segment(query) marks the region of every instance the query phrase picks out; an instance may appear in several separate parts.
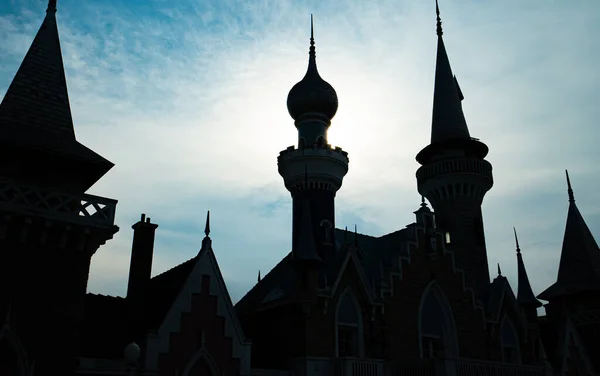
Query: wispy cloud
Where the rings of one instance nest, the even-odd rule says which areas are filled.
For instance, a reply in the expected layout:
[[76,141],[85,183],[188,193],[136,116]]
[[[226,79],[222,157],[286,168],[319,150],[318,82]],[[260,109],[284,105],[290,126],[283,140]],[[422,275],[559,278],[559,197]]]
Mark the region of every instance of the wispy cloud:
[[[159,273],[194,255],[200,245],[206,209],[213,213],[213,244],[235,301],[254,283],[258,269],[266,271],[289,251],[291,232],[290,197],[277,173],[276,160],[279,151],[296,142],[296,131],[284,105],[288,90],[303,76],[307,60],[309,12],[315,13],[318,64],[323,77],[337,89],[341,106],[329,133],[330,141],[350,152],[351,168],[337,199],[338,227],[359,223],[359,230],[377,235],[397,230],[413,220],[412,212],[419,204],[414,173],[418,166],[413,157],[429,141],[435,50],[435,15],[429,2],[381,0],[375,3],[364,1],[323,2],[309,1],[122,1],[84,2],[61,0],[57,13],[73,113],[78,139],[117,165],[90,192],[119,199],[117,221],[122,231],[93,257],[90,290],[121,295],[125,289],[131,239],[130,225],[145,211],[159,224],[154,270]],[[484,208],[490,263],[502,262],[504,272],[517,287],[512,226],[516,225],[534,289],[539,291],[552,282],[556,272],[566,211],[564,168],[570,169],[579,204],[594,232],[600,223],[600,206],[593,196],[598,183],[597,148],[600,89],[599,56],[600,7],[595,0],[474,2],[463,0],[446,0],[441,3],[445,39],[451,62],[465,95],[464,107],[471,133],[489,144],[496,184],[486,198]],[[45,0],[14,0],[0,7],[0,67],[0,87],[5,91],[42,20]]]

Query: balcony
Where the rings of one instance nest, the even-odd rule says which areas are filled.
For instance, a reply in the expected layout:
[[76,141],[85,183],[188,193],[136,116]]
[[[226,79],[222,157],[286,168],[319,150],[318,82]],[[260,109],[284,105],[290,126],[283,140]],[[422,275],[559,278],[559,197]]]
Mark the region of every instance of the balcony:
[[115,213],[117,201],[111,199],[85,194],[76,195],[49,190],[43,190],[35,187],[17,183],[8,179],[0,179],[0,211],[11,212],[30,216],[41,217],[46,219],[67,222],[74,224],[88,226],[110,228],[114,226]]

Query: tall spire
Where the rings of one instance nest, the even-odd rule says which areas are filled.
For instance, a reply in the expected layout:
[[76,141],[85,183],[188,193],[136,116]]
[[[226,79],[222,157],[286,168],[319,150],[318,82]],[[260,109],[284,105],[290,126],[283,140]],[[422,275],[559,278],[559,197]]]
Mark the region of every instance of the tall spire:
[[514,234],[515,238],[515,243],[517,255],[518,271],[518,284],[517,301],[522,305],[526,305],[533,306],[537,308],[543,305],[536,299],[536,298],[531,287],[530,283],[523,260],[521,252],[515,227],[513,227]]
[[569,202],[571,203],[575,203],[574,194],[572,189],[570,180],[568,172],[568,170],[565,170],[566,178],[567,182],[568,192]]
[[[16,167],[12,166],[9,170],[17,170],[19,175],[30,175],[14,177],[24,180],[49,180],[48,184],[54,186],[63,186],[67,180],[82,190],[86,190],[111,168],[113,164],[86,147],[77,142],[74,130],[56,18],[56,0],[49,0],[45,17],[13,80],[0,104],[0,137],[1,149],[11,148],[11,158],[19,163]],[[36,159],[31,167],[25,165],[27,159]],[[49,176],[45,179],[39,177]]]
[[57,0],[49,0],[47,10],[47,12],[52,12],[50,11],[56,12],[57,8]]
[[441,142],[453,139],[470,139],[470,135],[463,112],[461,102],[462,93],[452,72],[442,36],[443,34],[439,8],[437,0],[436,1],[436,18],[437,22],[436,31],[438,39],[433,110],[432,125],[431,144]]
[[437,18],[436,16],[437,22],[437,29],[436,31],[438,36],[440,37],[443,35],[442,24],[440,16],[440,12],[438,2],[438,0],[436,0],[436,12]]
[[210,211],[207,211],[207,215],[205,224],[205,228],[204,232],[207,238],[209,236],[210,232]]
[[569,205],[560,260],[558,275],[556,283],[539,295],[539,299],[548,300],[554,297],[567,294],[578,291],[600,289],[600,249],[576,204],[570,179],[568,172],[566,172],[569,201]]

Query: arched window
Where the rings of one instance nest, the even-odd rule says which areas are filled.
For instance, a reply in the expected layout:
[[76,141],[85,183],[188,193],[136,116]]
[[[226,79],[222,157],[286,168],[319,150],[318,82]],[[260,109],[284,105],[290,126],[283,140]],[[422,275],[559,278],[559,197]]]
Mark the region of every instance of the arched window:
[[422,358],[426,359],[457,356],[458,350],[455,326],[452,312],[442,292],[434,281],[426,288],[421,301],[419,315],[419,338]]
[[504,362],[509,363],[513,363],[520,364],[520,353],[519,338],[516,330],[510,319],[506,315],[502,321],[501,328],[501,342],[503,358]]
[[317,139],[316,144],[320,147],[326,146],[325,145],[325,140],[323,136],[319,136]]
[[332,242],[332,227],[333,229],[332,223],[328,220],[323,220],[320,222],[320,226],[323,227],[324,235],[324,243],[329,244],[333,243]]
[[363,352],[363,338],[362,317],[360,309],[356,300],[348,288],[339,297],[336,309],[336,352],[338,357],[360,357]]
[[219,374],[216,364],[213,359],[203,346],[191,357],[183,372],[182,376],[218,376]]

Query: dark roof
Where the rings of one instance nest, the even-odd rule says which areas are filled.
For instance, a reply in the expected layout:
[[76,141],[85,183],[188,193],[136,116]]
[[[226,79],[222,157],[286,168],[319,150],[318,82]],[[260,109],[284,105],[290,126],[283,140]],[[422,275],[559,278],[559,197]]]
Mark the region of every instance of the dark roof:
[[531,287],[530,283],[525,266],[523,260],[517,236],[516,229],[514,229],[515,238],[516,246],[518,269],[518,287],[517,298],[518,302],[522,305],[534,306],[536,308],[543,306],[536,298]]
[[[83,331],[81,345],[81,356],[88,357],[110,359],[118,359],[122,358],[125,346],[131,341],[128,325],[128,319],[127,302],[125,298],[91,294],[86,294]],[[196,260],[197,256],[151,279],[148,286],[145,314],[145,330],[157,330],[178,295],[192,270]]]
[[600,289],[600,250],[590,230],[582,216],[573,198],[569,183],[570,200],[562,248],[557,281],[537,297],[540,299],[549,300],[559,296],[584,291]]
[[[368,287],[374,289],[379,286],[381,265],[387,265],[398,260],[398,256],[401,251],[401,244],[411,238],[412,232],[407,229],[400,230],[380,237],[348,232],[347,230],[335,229],[336,253],[332,256],[324,259],[321,266],[319,283],[320,287],[331,286],[337,278],[348,250],[347,244],[356,242],[360,250],[359,260],[367,278]],[[294,285],[292,267],[292,259],[289,253],[247,293],[235,306],[237,313],[249,312],[257,309],[263,304],[279,300],[283,300],[292,294]]]
[[[43,22],[4,97],[0,105],[0,142],[4,148],[8,145],[19,148],[25,156],[33,150],[41,150],[54,156],[58,155],[63,157],[53,163],[62,164],[53,168],[65,170],[69,160],[85,161],[90,168],[85,177],[84,190],[88,188],[111,168],[113,164],[96,153],[81,144],[76,140],[71,113],[55,13],[56,9],[49,7]],[[79,175],[84,169],[78,168]],[[43,161],[45,159],[42,155],[39,159]]]
[[150,280],[146,294],[148,298],[146,301],[146,320],[148,329],[158,329],[162,322],[181,290],[193,268],[198,257],[198,255],[161,274],[154,277]]

